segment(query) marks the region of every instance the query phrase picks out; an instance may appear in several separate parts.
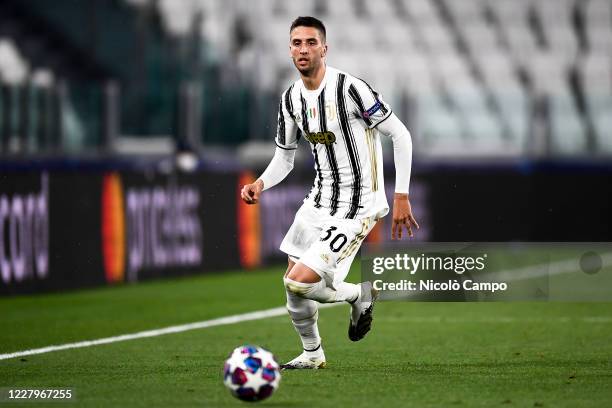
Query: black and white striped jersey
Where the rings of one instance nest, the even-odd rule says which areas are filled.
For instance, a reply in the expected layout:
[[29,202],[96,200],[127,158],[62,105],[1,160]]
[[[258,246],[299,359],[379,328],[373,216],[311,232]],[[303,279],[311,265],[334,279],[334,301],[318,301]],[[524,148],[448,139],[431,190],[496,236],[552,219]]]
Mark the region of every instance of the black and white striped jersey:
[[388,205],[384,191],[382,150],[377,125],[391,116],[391,109],[366,82],[347,73],[327,66],[324,78],[318,90],[312,91],[305,88],[301,79],[292,84],[282,95],[279,105],[278,124],[276,139],[277,146],[284,149],[296,149],[300,137],[308,142],[314,158],[315,178],[313,186],[305,201],[309,201],[316,207],[328,210],[330,215],[341,218],[362,218],[374,215],[383,216],[388,212]]

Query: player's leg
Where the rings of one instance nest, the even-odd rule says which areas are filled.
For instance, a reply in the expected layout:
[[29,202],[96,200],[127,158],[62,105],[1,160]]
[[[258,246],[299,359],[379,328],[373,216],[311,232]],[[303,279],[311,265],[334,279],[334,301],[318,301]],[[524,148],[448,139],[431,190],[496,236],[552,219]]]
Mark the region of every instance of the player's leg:
[[358,299],[351,303],[351,309],[348,333],[348,336],[351,341],[358,341],[364,338],[371,328],[373,317],[373,311],[375,302],[378,296],[378,291],[374,289],[371,282],[362,282],[360,285],[360,290]]
[[339,219],[328,217],[321,225],[319,235],[302,255],[300,259],[286,275],[285,279],[285,286],[288,292],[323,303],[348,302],[355,305],[358,300],[362,303],[371,301],[371,289],[365,295],[361,295],[361,285],[345,282],[350,266],[362,242],[376,223],[373,217],[360,220],[346,219]]
[[[287,302],[286,306],[295,329],[299,335],[303,346],[303,351],[299,356],[285,364],[281,367],[285,369],[310,369],[325,368],[326,361],[322,346],[317,323],[318,317],[318,308],[317,303],[313,300],[305,298],[294,293],[286,289]],[[284,278],[286,279],[296,263],[289,258],[288,268]]]
[[332,287],[328,286],[324,280],[319,277],[319,282],[313,282],[313,275],[318,276],[314,270],[301,263],[297,263],[284,279],[287,295],[295,299],[300,298],[323,303],[348,302],[351,306],[350,322],[348,334],[351,341],[359,341],[370,331],[371,327],[374,303],[377,297],[377,292],[373,287],[371,282],[364,282],[360,284],[355,284],[337,280]]
[[324,368],[326,364],[325,356],[322,347],[317,325],[318,313],[316,301],[325,303],[345,301],[356,301],[359,296],[358,291],[360,286],[342,282],[342,290],[336,290],[328,286],[318,273],[301,262],[294,263],[290,260],[288,269],[284,277],[284,281],[287,297],[287,308],[290,314],[295,328],[302,340],[304,351],[294,359],[282,365],[284,369]]
[[[299,335],[302,342],[303,352],[296,358],[281,366],[285,368],[306,368],[313,369],[325,367],[325,358],[317,324],[318,316],[318,305],[316,301],[302,297],[288,290],[285,283],[287,302],[287,309],[295,329]],[[312,243],[317,240],[321,230],[317,225],[318,214],[310,205],[303,205],[297,212],[293,223],[282,242],[280,249],[289,255],[288,269],[284,277],[285,280],[303,254]]]
[[[374,289],[372,282],[362,282],[360,285],[357,299],[351,303],[351,311],[349,321],[348,336],[351,341],[358,341],[364,338],[366,334],[370,331],[372,324],[374,306],[378,296],[378,291]],[[354,258],[361,245],[376,223],[376,219],[374,217],[360,220],[362,228],[351,243],[351,248],[345,255],[345,266],[352,264]],[[344,280],[349,272],[346,268],[340,268],[335,277],[335,285],[345,284]]]
[[[321,347],[321,340],[317,324],[318,314],[318,306],[315,301],[302,297],[286,289],[287,303],[287,308],[292,320],[293,324],[301,339],[305,351],[313,351]],[[295,264],[290,258],[289,263],[285,278],[291,271]]]
[[[368,332],[371,326],[374,303],[377,297],[377,292],[373,288],[371,282],[364,282],[358,285],[350,283],[344,281],[354,258],[363,241],[372,229],[376,222],[373,217],[360,220],[352,220],[336,219],[323,226],[323,231],[319,239],[313,243],[303,255],[299,262],[294,266],[285,279],[287,290],[304,297],[325,303],[345,301],[351,304],[351,309],[349,329],[349,338],[353,341],[361,340]],[[310,281],[314,280],[313,272],[324,278],[315,283],[298,281],[308,277]],[[287,283],[287,277],[292,281]]]
[[297,262],[287,273],[284,280],[286,291],[300,297],[313,300],[321,303],[350,302],[355,302],[359,296],[359,285],[345,282],[341,282],[333,287],[330,287],[321,276],[323,272],[318,273],[312,268],[301,262]]

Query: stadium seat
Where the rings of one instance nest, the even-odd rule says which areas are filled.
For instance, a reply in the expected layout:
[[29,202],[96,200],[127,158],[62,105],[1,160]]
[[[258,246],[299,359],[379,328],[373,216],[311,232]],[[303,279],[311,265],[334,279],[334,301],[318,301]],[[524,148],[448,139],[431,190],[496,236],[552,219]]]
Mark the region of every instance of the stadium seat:
[[377,1],[364,1],[363,6],[367,17],[376,21],[384,21],[385,23],[390,22],[398,18],[399,14],[399,10],[395,1],[393,0],[379,0]]
[[600,84],[599,89],[595,88],[587,88],[589,92],[585,92],[586,98],[586,106],[588,114],[588,118],[593,125],[596,142],[597,152],[601,153],[612,154],[612,93],[609,88],[610,84],[610,77],[603,80],[605,81],[592,82],[588,85],[592,87],[596,83]]
[[354,18],[357,16],[357,12],[354,0],[336,0],[332,1],[326,1],[326,18]]
[[528,97],[523,88],[510,86],[506,89],[496,88],[493,94],[494,102],[499,110],[501,120],[508,131],[509,141],[519,149],[523,151],[527,148],[528,142],[529,122],[531,108]]
[[498,119],[487,102],[486,97],[481,89],[477,85],[473,84],[464,88],[454,88],[451,93],[451,97],[461,115],[465,123],[468,139],[480,148],[493,150],[498,147],[502,137],[502,127]]
[[329,53],[328,61],[330,65],[344,71],[350,72],[354,75],[358,77],[364,77],[364,75],[372,75],[374,74],[368,71],[369,67],[368,63],[363,63],[354,57],[354,52],[346,51],[342,49],[334,49]]
[[280,0],[279,3],[282,3],[284,6],[284,14],[287,18],[288,23],[294,19],[299,16],[309,16],[315,14],[315,0],[289,1]]
[[591,53],[584,56],[579,67],[580,80],[586,94],[597,94],[612,95],[612,59],[608,56],[604,56]]
[[542,52],[532,55],[531,64],[527,66],[527,70],[531,77],[534,90],[536,94],[566,92],[569,86],[567,65],[564,62],[563,58],[551,52]]
[[565,26],[569,26],[571,22],[572,8],[575,0],[539,0],[531,2],[531,6],[543,25]]
[[549,114],[551,130],[551,148],[553,153],[563,155],[582,155],[586,153],[587,142],[586,137],[586,130],[583,122],[578,112],[573,96],[567,92],[563,91],[549,97]]
[[603,55],[609,55],[612,48],[612,6],[608,0],[591,0],[586,3],[584,11],[587,23],[585,25],[589,49],[593,52]]
[[473,22],[480,19],[483,10],[480,3],[480,0],[463,0],[459,1],[453,0],[444,0],[444,5],[450,12],[456,21],[456,22],[460,23]]
[[416,49],[409,53],[398,53],[395,57],[395,64],[398,82],[400,86],[408,95],[415,96],[423,96],[437,93],[437,77],[434,77],[431,67],[431,63],[426,55]]
[[416,26],[422,37],[424,42],[434,55],[435,54],[441,52],[449,52],[455,49],[455,41],[452,36],[447,27],[437,22],[437,20],[431,20],[433,21],[429,24],[419,22]]
[[488,25],[481,21],[475,21],[470,24],[461,27],[460,30],[472,55],[478,54],[482,52],[489,52],[499,47],[499,43],[496,32]]
[[516,25],[502,25],[502,34],[509,48],[510,54],[516,64],[523,66],[529,66],[534,55],[538,54],[540,52],[536,40],[525,22],[522,22]]
[[0,38],[0,78],[3,82],[11,84],[20,84],[25,81],[29,70],[27,61],[21,56],[14,42],[7,38]]
[[513,25],[520,21],[526,20],[527,8],[528,2],[524,0],[488,0],[487,5],[490,9],[497,17],[501,24]]
[[163,22],[166,29],[169,33],[175,36],[180,37],[186,36],[190,31],[195,14],[198,5],[197,0],[159,0],[158,5],[161,14],[163,18]]
[[417,108],[416,123],[410,125],[414,127],[413,133],[416,140],[416,145],[419,149],[419,154],[427,156],[447,156],[452,157],[458,154],[465,150],[464,130],[454,110],[450,109],[435,93],[430,95],[422,95],[415,99]]
[[412,18],[412,20],[419,23],[419,24],[426,25],[430,24],[432,21],[437,22],[439,19],[438,13],[432,1],[428,0],[403,0],[404,6],[408,13]]
[[373,36],[374,34],[378,44],[378,49],[383,49],[391,55],[399,52],[406,53],[412,52],[416,48],[414,28],[408,21],[389,20],[383,25],[373,25]]
[[595,114],[593,121],[595,130],[596,144],[597,152],[604,155],[608,155],[612,154],[612,115],[609,113],[612,112],[612,97],[608,97],[600,102],[600,109]]
[[561,57],[561,61],[566,65],[574,63],[578,55],[579,49],[578,41],[577,37],[571,28],[567,25],[563,25],[555,26],[551,25],[546,28],[545,33],[547,41],[552,52]]
[[486,86],[490,89],[513,87],[520,87],[514,66],[508,54],[504,53],[497,49],[480,52],[474,54],[474,60],[477,64],[483,80]]
[[470,70],[465,59],[453,49],[448,52],[444,53],[441,52],[434,55],[431,60],[434,65],[433,70],[440,80],[449,90],[459,87],[465,87],[473,84],[473,80],[471,77]]
[[612,27],[612,3],[608,0],[590,0],[586,2],[585,10],[586,14],[586,18],[590,25],[599,26],[610,28]]
[[[418,120],[431,138],[422,146],[438,146],[432,140],[447,140],[465,144],[465,149],[479,148],[492,150],[507,145],[522,151],[528,146],[534,105],[531,98],[550,98],[550,129],[561,132],[550,141],[553,151],[564,155],[586,149],[586,129],[593,129],[601,146],[608,146],[599,135],[609,133],[607,116],[602,113],[608,105],[600,100],[612,92],[610,68],[612,52],[612,2],[605,0],[383,0],[376,2],[308,0],[303,1],[261,0],[256,2],[204,0],[159,0],[158,5],[165,28],[179,37],[189,32],[189,24],[195,9],[204,11],[202,35],[217,51],[219,61],[231,61],[232,35],[230,31],[237,13],[264,30],[252,30],[256,38],[250,47],[240,51],[239,64],[246,76],[256,65],[258,74],[257,89],[275,94],[295,77],[288,54],[288,26],[294,17],[305,14],[321,16],[328,29],[329,64],[366,79],[394,105],[407,98],[426,105],[419,108]],[[576,68],[585,106],[583,111],[577,109],[571,77]],[[126,0],[133,4],[145,4],[148,0]],[[581,37],[580,26],[584,27],[586,48]],[[609,93],[600,96],[602,89],[609,89]],[[367,58],[363,58],[363,50],[369,50]]]

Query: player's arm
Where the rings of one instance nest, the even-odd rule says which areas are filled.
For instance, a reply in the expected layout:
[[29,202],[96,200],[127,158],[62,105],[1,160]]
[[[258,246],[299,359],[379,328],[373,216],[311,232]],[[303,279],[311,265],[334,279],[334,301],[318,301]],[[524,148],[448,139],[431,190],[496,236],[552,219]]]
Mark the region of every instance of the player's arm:
[[363,80],[356,80],[348,87],[348,95],[353,102],[355,108],[360,114],[366,126],[370,128],[375,128],[392,139],[394,150],[394,159],[396,171],[396,182],[393,206],[392,239],[402,238],[403,228],[407,229],[409,236],[413,236],[412,226],[419,227],[412,213],[408,192],[411,172],[412,150],[412,140],[408,130],[392,111],[389,105]]
[[392,229],[391,233],[392,239],[402,238],[403,228],[406,228],[409,236],[413,236],[413,227],[420,228],[413,215],[409,198],[409,186],[411,173],[412,157],[412,141],[410,133],[406,127],[393,112],[388,117],[376,125],[377,129],[382,133],[390,137],[393,143],[395,170],[396,168],[396,178],[395,191],[393,205],[393,212]]
[[291,88],[282,95],[279,105],[278,116],[278,125],[275,139],[276,149],[274,156],[266,169],[258,179],[253,183],[243,186],[241,193],[242,200],[249,204],[256,204],[264,190],[268,189],[279,183],[290,173],[293,168],[298,139],[297,134],[298,129],[292,115],[288,109],[290,104],[287,95]]
[[248,204],[256,204],[258,201],[261,193],[265,190],[270,188],[279,183],[290,173],[293,168],[296,150],[277,147],[274,156],[264,172],[262,174],[255,182],[244,186],[241,192],[241,198]]

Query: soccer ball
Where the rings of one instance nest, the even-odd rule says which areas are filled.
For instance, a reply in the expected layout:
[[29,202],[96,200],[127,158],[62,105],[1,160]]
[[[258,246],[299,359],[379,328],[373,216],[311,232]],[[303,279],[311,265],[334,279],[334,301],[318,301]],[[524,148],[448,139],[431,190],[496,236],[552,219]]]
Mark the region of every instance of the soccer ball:
[[278,388],[281,377],[280,372],[280,368],[272,353],[260,347],[252,345],[245,345],[234,349],[225,363],[223,375],[225,385],[235,397],[245,401],[251,401],[251,402],[263,400],[271,396],[274,391]]

